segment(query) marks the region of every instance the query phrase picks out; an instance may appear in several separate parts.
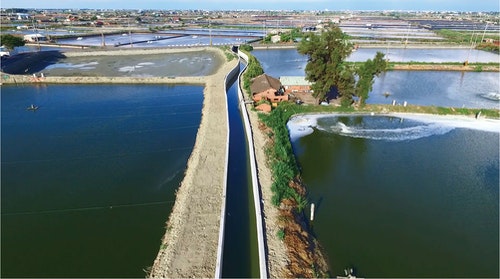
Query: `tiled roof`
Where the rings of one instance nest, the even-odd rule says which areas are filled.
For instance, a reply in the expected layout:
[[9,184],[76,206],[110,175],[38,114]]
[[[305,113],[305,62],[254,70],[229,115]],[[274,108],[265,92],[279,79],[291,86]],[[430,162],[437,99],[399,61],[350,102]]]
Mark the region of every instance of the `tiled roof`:
[[253,94],[261,92],[262,92],[268,89],[272,88],[276,90],[279,90],[281,86],[281,82],[277,79],[270,76],[266,74],[262,74],[254,78],[250,87],[252,95]]

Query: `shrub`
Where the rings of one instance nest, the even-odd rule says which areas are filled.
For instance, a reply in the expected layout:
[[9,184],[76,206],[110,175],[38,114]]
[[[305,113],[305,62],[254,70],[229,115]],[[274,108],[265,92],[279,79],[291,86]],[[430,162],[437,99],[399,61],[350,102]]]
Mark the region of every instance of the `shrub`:
[[244,51],[249,52],[253,51],[253,46],[246,44],[242,44],[244,45],[240,45],[239,48],[240,50]]

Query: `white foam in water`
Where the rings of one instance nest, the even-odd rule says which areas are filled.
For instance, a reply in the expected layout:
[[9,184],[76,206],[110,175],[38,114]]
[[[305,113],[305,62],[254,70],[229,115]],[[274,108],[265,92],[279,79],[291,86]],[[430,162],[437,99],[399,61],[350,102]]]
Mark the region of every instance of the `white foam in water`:
[[46,69],[54,69],[61,68],[76,69],[84,70],[91,69],[95,69],[95,67],[91,67],[97,65],[100,63],[96,62],[83,63],[79,64],[65,63],[59,63],[47,66]]
[[393,114],[399,117],[428,123],[429,122],[436,123],[445,126],[457,128],[463,128],[477,130],[492,132],[500,133],[500,120],[488,119],[481,118],[477,119],[473,117],[461,116],[442,116],[419,114]]
[[119,67],[118,71],[123,72],[130,72],[135,71],[136,66],[125,66],[120,68]]
[[156,64],[152,62],[141,62],[134,66],[125,66],[118,69],[118,71],[123,72],[132,72],[136,70],[137,69],[143,68],[144,66],[148,66]]
[[290,119],[287,124],[288,129],[289,131],[290,137],[292,141],[304,136],[306,136],[314,132],[313,127],[317,127],[317,121],[318,117],[315,115],[301,115],[299,116],[295,116]]
[[324,127],[318,126],[318,119],[327,117],[346,116],[360,116],[352,114],[312,114],[310,115],[301,115],[292,117],[287,124],[292,141],[312,133],[316,127],[316,129],[351,137],[372,139],[379,140],[396,141],[413,140],[429,136],[446,134],[456,128],[462,128],[494,132],[500,133],[500,120],[485,119],[462,116],[446,116],[415,114],[402,114],[380,115],[374,116],[362,115],[366,117],[397,117],[412,120],[418,122],[413,126],[398,128],[383,128],[377,129],[354,126],[348,126],[341,122],[337,122],[334,126]]
[[418,125],[411,127],[402,128],[386,129],[367,129],[356,127],[346,127],[343,123],[338,122],[344,126],[338,132],[338,134],[352,137],[357,138],[362,138],[378,140],[393,141],[400,141],[415,140],[420,138],[427,137],[435,135],[440,135],[445,134],[449,132],[455,128],[451,127],[448,127],[437,124],[428,124]]
[[74,65],[75,68],[79,68],[91,66],[97,65],[100,64],[96,61],[92,62],[79,64]]

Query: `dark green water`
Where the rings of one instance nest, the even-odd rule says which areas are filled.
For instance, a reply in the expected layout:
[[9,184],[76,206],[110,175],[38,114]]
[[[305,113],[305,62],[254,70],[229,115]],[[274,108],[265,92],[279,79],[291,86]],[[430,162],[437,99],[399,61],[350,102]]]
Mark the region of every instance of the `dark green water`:
[[226,205],[226,218],[222,273],[222,277],[227,278],[259,278],[259,265],[256,224],[248,153],[248,145],[239,106],[237,87],[237,83],[234,83],[227,91],[230,134],[229,157],[229,162],[227,182]]
[[[144,268],[151,266],[158,251],[165,224],[175,198],[174,193],[183,176],[183,172],[192,149],[201,117],[202,86],[175,86],[117,85],[51,86],[46,87],[10,86],[2,87],[1,98],[1,261],[1,277],[145,277]],[[41,107],[35,112],[24,110],[32,103]]]
[[303,178],[308,188],[311,202],[316,203],[316,213],[313,229],[327,253],[334,275],[343,275],[345,267],[354,267],[358,276],[383,278],[392,277],[488,277],[499,278],[499,133],[422,124],[408,120],[401,122],[396,118],[366,117],[335,117],[319,120],[317,128],[312,134],[300,138],[294,142],[294,148],[302,169]]

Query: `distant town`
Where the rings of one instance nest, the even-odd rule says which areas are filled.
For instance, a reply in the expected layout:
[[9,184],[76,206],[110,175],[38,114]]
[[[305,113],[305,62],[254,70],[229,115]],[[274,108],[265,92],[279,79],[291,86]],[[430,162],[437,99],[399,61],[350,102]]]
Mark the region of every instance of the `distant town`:
[[[326,23],[337,23],[354,41],[382,43],[394,41],[402,41],[416,43],[437,43],[445,38],[460,43],[460,38],[453,38],[454,34],[446,33],[450,30],[469,33],[481,34],[481,39],[489,38],[490,42],[498,41],[500,26],[500,15],[499,11],[473,12],[400,11],[298,11],[280,10],[273,11],[251,10],[219,11],[191,10],[143,10],[75,9],[4,9],[1,10],[1,33],[24,34],[42,34],[48,41],[63,37],[70,37],[76,33],[89,32],[101,34],[126,31],[133,32],[160,32],[174,29],[197,28],[212,28],[253,29],[263,31],[263,37],[285,33],[289,30],[298,28],[304,30],[313,31],[319,29]],[[56,30],[67,30],[67,34],[57,33]],[[284,41],[274,38],[272,42]],[[377,32],[380,28],[386,32]],[[464,44],[468,40],[462,38]],[[387,32],[401,29],[397,32]]]

